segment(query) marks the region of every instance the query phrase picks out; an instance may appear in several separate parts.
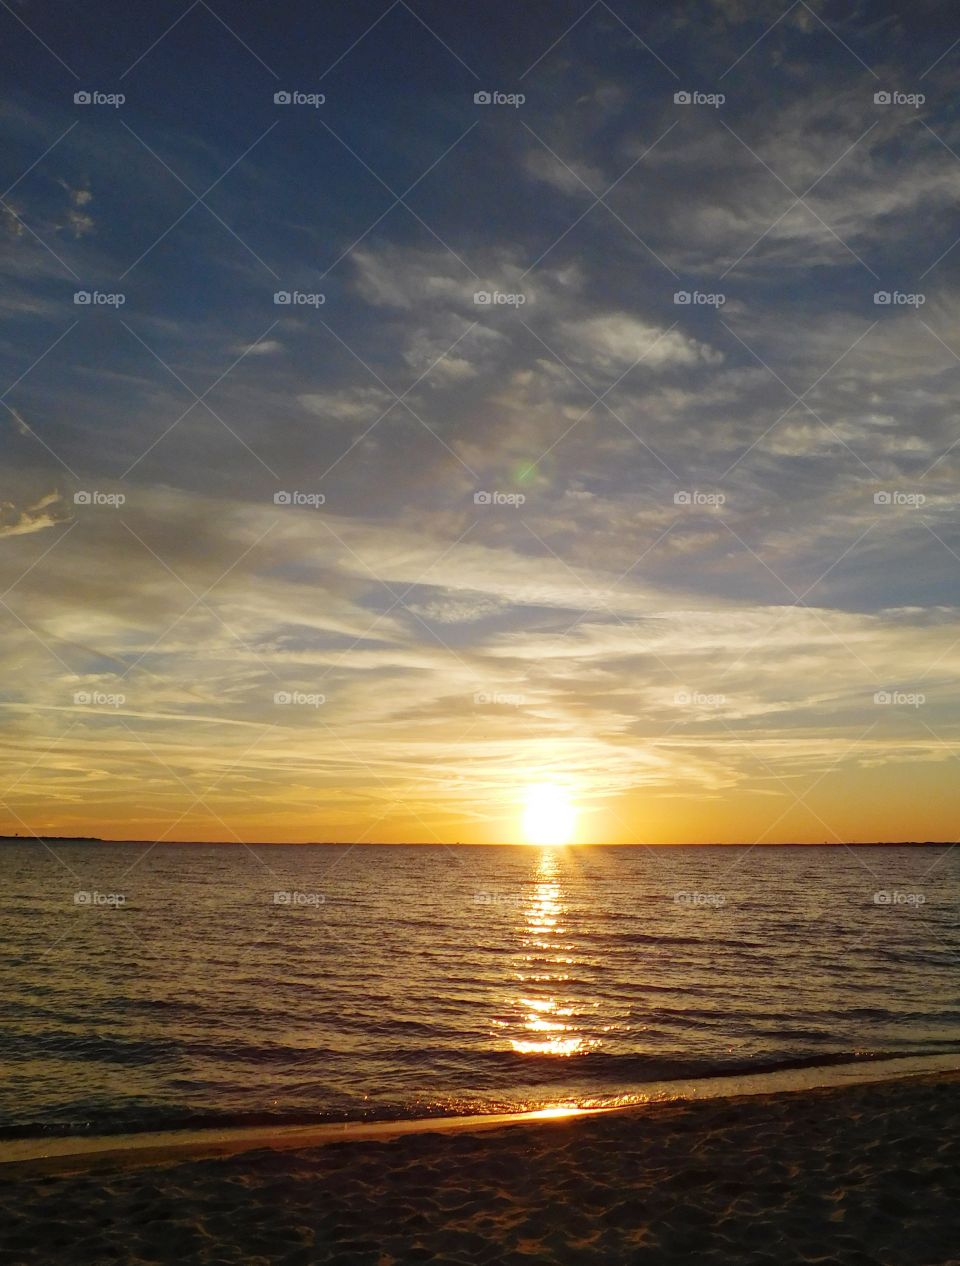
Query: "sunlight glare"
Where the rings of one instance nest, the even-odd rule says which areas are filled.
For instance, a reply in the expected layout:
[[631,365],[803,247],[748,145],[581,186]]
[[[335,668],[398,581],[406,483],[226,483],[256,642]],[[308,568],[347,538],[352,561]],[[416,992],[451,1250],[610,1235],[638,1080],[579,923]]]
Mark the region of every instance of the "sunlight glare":
[[538,845],[561,845],[569,843],[573,838],[576,822],[576,812],[566,791],[561,787],[551,784],[539,784],[527,788],[523,824],[524,835],[528,843]]

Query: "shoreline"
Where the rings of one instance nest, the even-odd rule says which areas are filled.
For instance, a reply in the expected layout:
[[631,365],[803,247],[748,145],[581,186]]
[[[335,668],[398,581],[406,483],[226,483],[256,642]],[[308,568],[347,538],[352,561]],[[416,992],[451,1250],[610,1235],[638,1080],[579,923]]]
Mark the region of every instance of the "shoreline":
[[286,1150],[265,1147],[239,1154],[141,1167],[105,1167],[57,1177],[0,1171],[0,1212],[6,1232],[0,1259],[21,1266],[100,1266],[111,1260],[138,1266],[372,1266],[681,1266],[794,1266],[825,1261],[835,1266],[942,1266],[956,1260],[960,1212],[955,1196],[960,1168],[960,1075],[957,1071],[791,1092],[655,1103],[631,1109],[520,1122],[503,1128],[449,1130]]
[[870,1060],[703,1078],[651,1082],[630,1094],[629,1101],[600,1106],[582,1106],[566,1102],[534,1110],[374,1121],[246,1126],[99,1135],[34,1136],[0,1142],[0,1181],[30,1176],[79,1174],[89,1170],[116,1167],[133,1168],[235,1156],[256,1150],[295,1151],[348,1143],[385,1142],[422,1135],[475,1134],[553,1121],[642,1114],[662,1106],[762,1098],[779,1095],[803,1095],[818,1091],[915,1080],[960,1077],[960,1053]]

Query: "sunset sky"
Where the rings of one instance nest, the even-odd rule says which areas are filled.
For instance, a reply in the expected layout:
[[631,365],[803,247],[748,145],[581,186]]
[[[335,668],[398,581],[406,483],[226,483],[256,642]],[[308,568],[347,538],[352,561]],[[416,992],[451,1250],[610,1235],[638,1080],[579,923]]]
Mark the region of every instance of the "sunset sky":
[[155,840],[508,842],[520,838],[528,787],[553,785],[576,807],[579,842],[804,842],[955,838],[960,680],[958,477],[960,473],[960,49],[951,6],[714,1],[680,6],[535,3],[508,8],[403,1],[275,8],[230,2],[115,4],[110,39],[88,30],[84,5],[12,1],[0,10],[0,60],[9,89],[2,111],[0,279],[0,658],[2,669],[0,830]]

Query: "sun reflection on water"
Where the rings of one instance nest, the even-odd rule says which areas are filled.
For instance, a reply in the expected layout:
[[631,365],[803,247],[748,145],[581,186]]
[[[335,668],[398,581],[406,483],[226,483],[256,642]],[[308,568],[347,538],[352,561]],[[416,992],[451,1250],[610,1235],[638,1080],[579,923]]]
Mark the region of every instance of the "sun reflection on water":
[[559,997],[569,976],[570,957],[565,922],[566,910],[560,880],[560,863],[555,849],[545,847],[539,855],[533,892],[524,910],[524,921],[520,929],[522,956],[518,977],[522,992],[512,1002],[521,1015],[522,1035],[511,1039],[511,1046],[517,1053],[531,1055],[568,1056],[583,1053],[594,1045],[579,1030],[576,1023],[576,1011],[571,1000]]

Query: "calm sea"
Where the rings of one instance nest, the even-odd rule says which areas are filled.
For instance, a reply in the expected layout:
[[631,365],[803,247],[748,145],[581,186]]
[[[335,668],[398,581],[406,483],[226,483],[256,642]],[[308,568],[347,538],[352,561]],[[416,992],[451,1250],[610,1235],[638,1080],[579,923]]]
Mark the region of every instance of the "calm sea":
[[364,1119],[626,1101],[650,1080],[693,1077],[885,1056],[960,1051],[960,922],[957,905],[959,852],[943,848],[719,848],[345,847],[77,845],[0,844],[0,1132],[11,1135],[132,1130],[200,1125]]

